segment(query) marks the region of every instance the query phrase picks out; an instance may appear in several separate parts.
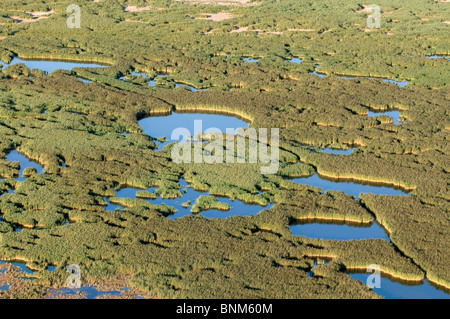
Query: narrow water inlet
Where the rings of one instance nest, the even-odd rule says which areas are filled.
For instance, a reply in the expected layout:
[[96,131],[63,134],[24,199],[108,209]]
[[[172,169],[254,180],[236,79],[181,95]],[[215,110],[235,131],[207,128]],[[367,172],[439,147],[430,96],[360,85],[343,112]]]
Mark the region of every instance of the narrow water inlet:
[[[380,288],[374,287],[373,292],[387,299],[450,299],[450,291],[446,291],[444,288],[438,287],[425,279],[419,282],[399,280],[392,278],[381,273],[380,282]],[[369,278],[369,283],[372,284],[371,277],[372,273],[360,271],[348,270],[345,272],[352,278],[367,284]]]
[[[245,121],[234,116],[226,115],[215,113],[177,112],[175,111],[169,114],[157,115],[153,115],[145,118],[139,121],[139,124],[142,128],[144,133],[154,138],[165,137],[167,141],[163,142],[156,141],[160,149],[169,143],[183,141],[179,139],[172,139],[173,132],[178,128],[183,128],[188,129],[192,136],[198,133],[203,133],[207,128],[209,132],[225,132],[229,129],[247,128],[249,124]],[[196,123],[200,123],[200,125],[196,125]]]
[[367,223],[353,223],[341,221],[328,221],[317,219],[305,219],[301,220],[298,220],[290,224],[290,229],[293,235],[326,240],[353,240],[376,239],[383,239],[390,242],[390,238],[384,229],[375,222]]
[[330,190],[335,191],[341,191],[345,193],[353,196],[358,199],[361,193],[370,193],[378,195],[395,195],[410,196],[409,192],[398,187],[394,186],[384,186],[383,184],[360,182],[362,181],[352,181],[336,179],[332,179],[321,176],[316,173],[309,177],[303,178],[288,179],[294,183],[306,185],[313,187],[317,187],[322,189],[322,194],[326,191]]
[[93,63],[87,62],[81,62],[65,60],[61,60],[55,59],[56,60],[33,59],[23,59],[15,57],[11,60],[11,64],[7,64],[2,62],[3,67],[7,67],[7,66],[16,64],[21,63],[25,64],[30,70],[35,69],[42,70],[47,74],[51,73],[55,70],[59,69],[63,70],[72,71],[73,68],[104,68],[109,66],[107,65],[99,64],[92,62]]
[[[158,196],[154,199],[144,199],[154,205],[160,205],[164,204],[174,208],[178,211],[174,215],[169,215],[168,218],[173,219],[191,215],[191,207],[200,196],[209,194],[209,192],[198,192],[188,186],[188,185],[182,178],[178,183],[184,187],[181,189],[182,197],[168,199],[164,199]],[[227,211],[211,209],[198,213],[207,218],[226,218],[234,216],[249,216],[258,214],[262,210],[271,208],[274,204],[269,204],[266,206],[262,206],[255,204],[247,204],[238,200],[230,200],[229,198],[219,197],[215,198],[220,202],[228,204],[231,208]],[[137,192],[143,189],[129,188],[124,188],[116,192],[116,198],[137,198]],[[117,209],[122,209],[121,205],[109,203],[109,199],[105,198],[108,204],[105,208],[106,210],[113,211]],[[146,190],[150,192],[153,192],[158,188],[154,187]],[[189,206],[185,204],[189,202]]]

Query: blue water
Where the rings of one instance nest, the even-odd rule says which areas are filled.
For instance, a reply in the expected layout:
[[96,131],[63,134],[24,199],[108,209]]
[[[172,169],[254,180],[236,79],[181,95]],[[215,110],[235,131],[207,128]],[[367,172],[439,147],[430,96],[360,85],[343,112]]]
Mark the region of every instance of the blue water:
[[25,263],[19,262],[9,262],[1,261],[0,259],[0,264],[10,264],[16,267],[20,268],[20,271],[30,275],[33,275],[34,273],[34,271],[28,268]]
[[303,59],[297,58],[293,58],[291,59],[287,59],[283,61],[293,63],[300,64],[301,64],[302,60]]
[[316,71],[319,66],[320,65],[315,65],[314,67],[314,71],[309,73],[312,74],[313,74],[321,78],[324,78],[325,76],[325,74],[320,74],[316,72]]
[[25,60],[15,57],[11,60],[10,66],[19,63],[23,63],[30,69],[38,69],[43,71],[48,74],[52,72],[57,69],[60,69],[70,71],[74,68],[79,68],[83,67],[92,68],[103,68],[108,66],[92,63],[81,63],[65,61],[47,60]]
[[27,179],[21,175],[23,175],[23,171],[27,168],[32,167],[36,168],[38,174],[42,174],[44,172],[44,168],[39,164],[28,159],[28,158],[14,150],[7,155],[6,158],[9,162],[20,162],[20,165],[19,176],[16,180],[20,181],[24,181]]
[[292,225],[291,224],[290,229],[292,233],[297,236],[302,236],[310,238],[329,240],[351,240],[374,239],[376,238],[383,239],[390,242],[389,238],[385,231],[376,222],[372,222],[370,225],[360,224],[350,224],[348,225],[343,223],[331,222],[328,223],[324,221],[317,222],[317,220],[306,220]]
[[10,285],[6,284],[4,284],[0,286],[0,290],[7,291],[9,289]]
[[434,55],[432,56],[426,56],[426,58],[431,59],[445,59],[449,61],[450,61],[450,57],[445,55]]
[[79,77],[76,78],[84,83],[92,83],[92,81],[90,80]]
[[[382,81],[395,84],[401,87],[404,87],[407,83],[408,85],[409,81],[403,80],[396,80],[386,79],[382,79]],[[319,67],[319,65],[315,65],[314,67],[314,71],[309,73],[312,74],[313,74],[321,78],[323,78],[327,75],[317,73],[316,71]],[[355,77],[341,76],[337,76],[338,78],[347,79],[351,79],[351,80],[355,79]],[[372,80],[375,78],[368,77],[365,79]],[[360,78],[365,78],[363,77],[362,77]]]
[[352,195],[356,198],[359,198],[359,194],[364,193],[370,193],[378,195],[409,195],[408,192],[392,187],[370,185],[365,183],[360,182],[338,181],[340,180],[333,181],[320,177],[319,177],[317,173],[312,176],[304,178],[290,179],[291,181],[299,184],[308,185],[313,187],[317,187],[322,188],[322,193],[328,190],[338,191],[342,191],[346,194]]
[[[180,113],[172,112],[171,114],[151,116],[139,121],[139,124],[142,128],[144,133],[152,137],[166,137],[167,142],[158,144],[162,147],[171,142],[183,140],[181,139],[171,139],[172,133],[176,128],[187,128],[192,136],[198,133],[205,132],[205,130],[212,128],[216,128],[215,132],[221,131],[225,133],[227,128],[231,128],[235,129],[240,128],[247,128],[249,124],[244,121],[235,117],[231,116],[216,114],[192,113]],[[201,120],[201,127],[199,126],[194,128],[194,121],[198,120]]]
[[70,288],[50,289],[51,293],[55,293],[57,294],[61,293],[64,295],[77,295],[80,293],[85,293],[85,298],[88,299],[95,299],[99,297],[110,295],[119,296],[124,292],[130,289],[131,288],[126,287],[119,290],[109,291],[102,291],[98,290],[98,288],[94,286],[83,286],[80,288]]
[[[393,280],[382,275],[380,282],[380,288],[373,287],[373,291],[377,294],[387,299],[450,299],[450,295],[443,290],[437,288],[432,285],[426,280],[419,283],[403,282]],[[354,279],[359,280],[366,284],[367,279],[372,273],[348,273],[349,276]]]
[[[182,178],[179,183],[184,188],[180,190],[183,196],[173,199],[162,199],[160,196],[155,199],[145,199],[149,202],[155,205],[160,205],[164,204],[173,207],[178,211],[174,214],[167,217],[173,219],[174,219],[193,214],[190,211],[196,200],[202,195],[207,195],[210,193],[204,192],[199,192],[189,187],[187,183]],[[198,213],[207,218],[225,218],[233,216],[248,216],[255,215],[264,209],[270,209],[274,204],[270,204],[265,207],[254,205],[244,203],[238,200],[233,201],[227,198],[215,197],[221,202],[229,204],[230,210],[226,211],[214,210],[209,210]],[[132,188],[125,188],[116,192],[116,197],[121,198],[136,198],[136,193],[140,190]],[[104,209],[111,211],[123,208],[119,205],[111,204],[106,198],[108,204]],[[188,202],[189,200],[192,205],[186,208],[182,207],[182,204]],[[156,188],[150,188],[146,190],[153,193]],[[186,193],[182,190],[185,189]]]
[[384,82],[387,82],[395,84],[401,87],[404,87],[408,82],[409,81],[403,80],[404,81],[399,80],[399,81],[387,79],[383,79]]
[[[192,86],[184,84],[180,84],[176,83],[175,86],[175,88],[181,87],[185,87],[189,88],[192,92],[198,92],[199,90]],[[201,91],[206,91],[206,89],[202,89]]]
[[338,78],[349,79],[356,79],[354,77],[340,76],[338,76]]
[[241,60],[249,63],[254,63],[260,61],[260,59],[244,58]]
[[401,125],[400,118],[400,113],[398,110],[394,110],[392,111],[388,111],[384,112],[384,111],[379,112],[375,111],[369,111],[367,115],[370,117],[376,117],[381,115],[385,115],[391,117],[393,120],[393,124],[399,125],[400,123]]
[[327,154],[342,155],[351,155],[351,154],[355,148],[351,148],[346,150],[339,150],[330,148],[326,147],[328,148],[319,149],[320,152],[329,153]]

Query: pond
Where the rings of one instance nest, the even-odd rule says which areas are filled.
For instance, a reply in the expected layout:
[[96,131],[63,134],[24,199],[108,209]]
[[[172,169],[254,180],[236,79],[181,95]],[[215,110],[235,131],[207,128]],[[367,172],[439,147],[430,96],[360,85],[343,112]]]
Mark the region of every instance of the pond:
[[[190,91],[194,92],[198,92],[199,90],[192,86],[185,84],[176,83],[175,86],[175,88],[182,87],[187,87]],[[199,91],[206,91],[206,89],[202,89]]]
[[319,66],[320,65],[315,65],[314,67],[314,71],[309,73],[312,74],[321,78],[323,78],[327,75],[324,74],[321,74],[317,73],[317,69]]
[[355,148],[350,148],[345,150],[335,149],[327,147],[328,148],[323,148],[318,150],[321,152],[323,152],[328,154],[341,155],[345,155],[347,156],[352,154],[353,150],[357,149]]
[[[363,78],[369,80],[373,80],[380,79],[384,82],[386,82],[398,85],[398,86],[403,87],[407,84],[409,83],[409,81],[403,80],[395,80],[383,78],[376,78],[360,76],[355,77],[343,76],[337,76],[337,78],[348,79],[353,80],[359,78]],[[319,65],[315,65],[314,67],[314,71],[309,73],[317,76],[321,78],[323,78],[327,75],[323,74],[317,73],[317,69],[319,68]]]
[[[382,274],[381,273],[380,288],[373,287],[373,292],[387,299],[450,299],[450,295],[448,291],[447,292],[443,289],[432,284],[426,279],[420,282],[403,281],[394,279]],[[352,278],[356,280],[360,280],[366,285],[367,279],[372,273],[369,273],[358,271],[349,270],[345,272]]]
[[[178,211],[174,214],[167,217],[173,219],[174,219],[192,214],[191,209],[197,198],[203,195],[207,195],[210,193],[196,191],[188,186],[188,185],[182,178],[179,183],[179,184],[183,186],[182,192],[183,196],[173,199],[162,199],[160,196],[155,199],[145,199],[149,202],[155,205],[160,205],[165,204],[174,208]],[[198,213],[207,218],[225,218],[233,216],[248,216],[255,215],[264,209],[270,209],[274,204],[270,204],[265,207],[256,205],[247,204],[238,200],[233,201],[227,198],[220,197],[216,197],[218,201],[229,204],[230,210],[226,211],[216,210],[214,209],[205,211]],[[141,191],[143,189],[128,188],[124,188],[116,192],[116,197],[121,198],[136,198],[137,191]],[[119,205],[111,204],[108,200],[109,205],[104,208],[110,211],[123,208]],[[187,203],[189,201],[191,206],[187,207],[183,207],[183,203]],[[156,188],[150,188],[146,191],[152,192],[156,190]]]
[[426,58],[431,59],[445,59],[449,61],[450,61],[450,57],[446,55],[433,55],[431,56],[426,56]]
[[242,58],[242,62],[243,61],[250,63],[255,63],[260,61],[260,59],[246,58]]
[[[94,299],[111,296],[120,296],[131,288],[126,287],[116,290],[104,291],[106,290],[99,290],[97,286],[84,285],[79,288],[70,288],[50,289],[50,298],[60,296],[72,296],[77,297],[81,294],[84,295],[83,299]],[[138,299],[142,299],[143,297],[139,295],[135,297]]]
[[25,181],[26,179],[23,175],[24,170],[31,167],[36,168],[37,172],[37,174],[41,174],[44,172],[44,168],[39,164],[31,160],[30,160],[25,156],[14,150],[7,155],[6,158],[9,162],[20,162],[20,164],[19,177],[15,179],[18,181]]
[[300,184],[307,185],[314,187],[322,188],[322,193],[328,190],[338,191],[342,191],[346,194],[352,195],[356,198],[359,198],[359,194],[364,193],[370,193],[378,195],[408,195],[410,193],[397,187],[390,187],[381,185],[374,183],[366,183],[358,181],[353,182],[344,180],[334,179],[330,179],[320,176],[316,173],[310,177],[302,178],[290,179],[290,181]]
[[248,123],[234,116],[210,113],[182,113],[173,112],[162,115],[156,115],[145,118],[139,121],[139,124],[142,128],[144,133],[154,138],[166,137],[166,142],[157,142],[159,148],[173,142],[181,140],[171,139],[172,133],[176,128],[185,128],[189,130],[192,136],[198,133],[201,133],[210,128],[215,128],[214,132],[226,132],[227,128],[235,129],[248,127]]
[[303,220],[297,220],[289,226],[292,233],[297,236],[302,236],[310,238],[329,240],[351,240],[374,239],[383,239],[390,242],[390,240],[384,229],[375,222],[368,224],[344,222],[332,221],[327,221],[315,219],[307,219]]
[[[9,65],[13,65],[15,64],[22,63],[26,65],[30,69],[38,69],[44,71],[47,75],[57,69],[60,69],[70,71],[74,68],[80,68],[84,67],[91,68],[104,68],[108,65],[102,65],[94,63],[84,62],[83,63],[74,61],[47,60],[22,59],[18,58],[19,57],[14,57]],[[8,66],[7,64],[3,63],[4,67]]]
[[293,58],[284,60],[286,62],[300,64],[302,63],[302,59],[298,58]]
[[381,115],[385,115],[391,117],[393,120],[393,124],[398,125],[404,122],[402,121],[400,121],[400,112],[397,110],[393,110],[391,111],[369,111],[367,115],[370,117],[376,117]]

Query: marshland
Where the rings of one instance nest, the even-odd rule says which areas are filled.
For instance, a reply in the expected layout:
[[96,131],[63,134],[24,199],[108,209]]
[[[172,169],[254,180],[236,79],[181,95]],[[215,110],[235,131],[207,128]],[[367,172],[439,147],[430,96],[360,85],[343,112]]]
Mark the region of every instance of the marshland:
[[[366,29],[365,4],[352,0],[303,3],[297,0],[223,1],[116,0],[81,1],[81,28],[67,28],[69,1],[3,0],[0,6],[0,298],[13,298],[123,298],[449,298],[450,281],[449,174],[449,60],[449,2],[429,2],[377,1],[382,10],[380,29]],[[172,140],[173,129],[184,126],[195,136],[193,120],[202,120],[203,128],[279,128],[279,168],[276,174],[261,174],[262,163],[174,163],[170,153],[180,140]],[[67,268],[74,263],[82,269],[82,288],[66,288]],[[366,267],[376,263],[382,273],[380,290],[366,286]],[[209,148],[207,139],[200,149]]]

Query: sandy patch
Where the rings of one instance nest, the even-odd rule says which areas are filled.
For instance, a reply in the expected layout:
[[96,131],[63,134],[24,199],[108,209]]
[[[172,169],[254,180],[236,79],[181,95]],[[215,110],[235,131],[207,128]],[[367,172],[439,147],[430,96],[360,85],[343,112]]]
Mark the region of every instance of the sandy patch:
[[206,14],[205,12],[206,17],[200,17],[195,19],[202,19],[211,21],[218,22],[228,19],[230,19],[237,16],[232,14],[224,12],[219,12],[221,13],[211,14]]
[[269,31],[257,29],[255,30],[250,30],[256,32],[258,35],[258,33],[271,34],[275,34],[282,35],[283,33],[284,32],[276,31]]
[[354,12],[358,13],[361,13],[369,11],[370,9],[368,5],[359,5],[363,8]]
[[135,20],[125,19],[124,22],[140,23],[148,23],[143,21],[137,20]]
[[446,24],[450,24],[450,21],[445,21],[442,23]]
[[[250,31],[248,26],[246,27],[236,27],[235,25],[235,29],[231,31],[228,32],[231,33],[238,33],[248,31],[256,32],[258,35],[258,33],[269,34],[283,35],[285,33],[282,31],[274,31],[258,29],[251,30]],[[294,32],[309,32],[316,31],[313,29],[288,29],[285,31]],[[331,31],[331,29],[326,31],[323,33],[330,31]]]
[[49,17],[47,16],[42,16],[35,18],[22,18],[15,16],[10,16],[9,18],[14,20],[19,23],[30,23],[35,22],[42,19],[46,19]]
[[333,28],[328,29],[321,32],[318,33],[320,34],[324,34],[333,30]]
[[0,40],[3,40],[7,38],[7,36],[0,36]]
[[228,5],[245,7],[250,6],[255,6],[261,4],[261,2],[250,2],[250,0],[176,0],[174,1],[186,2],[184,3],[195,4],[216,5],[222,5],[226,6]]
[[130,6],[126,6],[124,9],[125,12],[136,12],[149,11],[153,9],[151,6],[142,7]]
[[38,17],[51,15],[52,14],[56,12],[53,10],[45,12],[42,11],[30,12],[23,12],[25,13],[33,16],[34,17]]
[[239,27],[231,31],[228,32],[230,33],[238,33],[242,32],[247,31],[249,27],[248,26],[246,27]]
[[292,29],[288,28],[287,31],[298,32],[307,32],[316,31],[313,29]]
[[11,10],[9,11],[17,12],[21,12],[30,16],[30,18],[21,18],[17,16],[10,16],[9,18],[14,20],[19,23],[28,23],[35,22],[41,19],[46,19],[50,15],[56,12],[54,10],[43,12],[45,11],[40,11],[30,12],[15,10]]
[[370,32],[375,31],[378,29],[374,29],[365,28],[363,29],[360,30],[364,32]]

